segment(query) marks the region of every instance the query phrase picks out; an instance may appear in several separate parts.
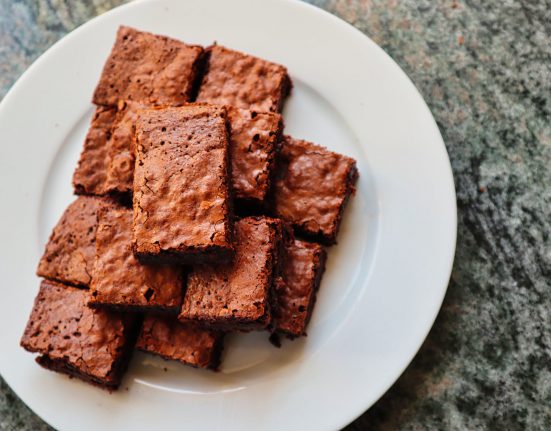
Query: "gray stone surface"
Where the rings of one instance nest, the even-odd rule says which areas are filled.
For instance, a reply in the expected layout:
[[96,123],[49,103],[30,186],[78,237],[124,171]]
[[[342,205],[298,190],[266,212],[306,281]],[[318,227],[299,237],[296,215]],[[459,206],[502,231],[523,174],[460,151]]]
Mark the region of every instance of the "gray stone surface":
[[[507,430],[551,430],[551,169],[551,2],[547,0],[359,0],[318,0],[312,2],[343,18],[371,37],[399,63],[423,94],[437,121],[449,151],[457,187],[459,216],[458,246],[451,283],[440,316],[418,355],[392,389],[371,409],[349,426],[348,430],[451,430],[470,429]],[[27,66],[57,39],[83,22],[121,2],[116,0],[75,1],[49,0],[0,0],[0,98]],[[49,429],[0,381],[0,430],[34,430]]]

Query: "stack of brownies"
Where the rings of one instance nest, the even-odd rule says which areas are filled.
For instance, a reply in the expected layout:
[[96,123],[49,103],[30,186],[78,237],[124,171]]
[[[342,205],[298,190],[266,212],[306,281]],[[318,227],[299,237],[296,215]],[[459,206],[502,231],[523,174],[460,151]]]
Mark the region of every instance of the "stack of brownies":
[[36,272],[43,280],[21,343],[26,350],[39,353],[37,362],[47,368],[69,374],[110,389],[117,388],[134,348],[197,367],[216,369],[219,365],[224,334],[231,331],[266,331],[275,342],[279,333],[292,338],[303,335],[311,315],[326,258],[324,246],[334,244],[345,204],[352,193],[357,176],[355,161],[314,144],[283,135],[283,121],[280,112],[292,85],[285,67],[216,45],[204,48],[122,26],[92,98],[96,108],[72,182],[78,198],[67,208],[52,233]]

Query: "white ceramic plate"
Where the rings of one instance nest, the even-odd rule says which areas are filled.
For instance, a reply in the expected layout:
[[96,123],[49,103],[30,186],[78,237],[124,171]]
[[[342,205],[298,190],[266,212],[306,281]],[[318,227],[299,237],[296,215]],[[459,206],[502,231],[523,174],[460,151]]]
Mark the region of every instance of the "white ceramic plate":
[[[259,0],[165,0],[134,2],[96,18],[65,37],[34,63],[14,86],[0,106],[0,190],[2,206],[0,265],[2,276],[0,310],[0,372],[17,394],[41,417],[58,429],[168,429],[271,430],[334,429],[344,426],[373,404],[394,382],[414,356],[429,331],[444,297],[453,259],[456,231],[455,193],[449,162],[439,131],[423,99],[401,69],[368,38],[344,22],[312,6],[292,1]],[[347,210],[338,245],[330,249],[327,269],[307,338],[285,344],[280,350],[270,347],[264,333],[232,336],[228,341],[221,373],[196,370],[137,353],[120,391],[112,394],[40,368],[18,344],[39,283],[34,271],[50,231],[72,197],[71,177],[93,109],[90,98],[120,23],[205,45],[215,41],[287,65],[296,87],[285,108],[286,132],[357,158],[360,175],[357,194]]]

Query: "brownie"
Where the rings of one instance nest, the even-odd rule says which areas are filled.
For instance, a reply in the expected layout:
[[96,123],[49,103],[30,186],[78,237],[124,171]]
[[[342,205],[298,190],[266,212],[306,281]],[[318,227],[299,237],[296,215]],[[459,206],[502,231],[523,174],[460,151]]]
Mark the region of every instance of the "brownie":
[[274,329],[292,338],[307,334],[305,330],[311,316],[316,298],[316,294],[325,268],[326,252],[322,245],[295,239],[286,243],[278,277],[275,284],[274,299],[273,303],[275,324]]
[[116,117],[117,109],[110,107],[101,107],[97,107],[93,117],[84,143],[84,147],[77,167],[73,175],[73,184],[76,194],[90,194],[99,195],[103,194],[103,187],[106,181],[106,163],[108,147],[107,143],[110,139],[111,135],[111,128]]
[[129,27],[122,26],[118,30],[116,40],[109,57],[105,63],[101,77],[93,96],[93,102],[98,105],[117,106],[119,101],[131,100],[148,104],[163,105],[180,105],[190,99],[197,76],[198,68],[203,49],[199,46],[192,46],[171,38],[140,31]]
[[184,322],[191,322],[213,328],[224,330],[235,330],[246,331],[267,328],[271,321],[270,301],[277,257],[282,236],[282,224],[280,220],[263,217],[248,217],[235,222],[236,253],[233,261],[223,264],[199,265],[194,267],[188,275],[187,287],[179,319]]
[[182,270],[178,267],[163,265],[141,265],[134,256],[131,247],[132,225],[133,214],[131,209],[118,206],[114,208],[100,210],[98,217],[98,225],[96,237],[96,254],[90,287],[91,294],[89,305],[95,307],[107,307],[131,311],[149,311],[177,313],[181,305],[182,297]]
[[113,204],[110,200],[103,198],[80,196],[67,208],[52,232],[37,270],[37,276],[58,281],[67,284],[88,287],[91,280],[95,254],[95,241],[97,225],[97,213],[100,208]]
[[78,165],[73,176],[73,185],[77,194],[106,195],[113,195],[117,197],[128,197],[132,190],[134,167],[134,146],[133,142],[134,124],[139,110],[148,106],[137,102],[127,101],[120,102],[118,109],[103,107],[98,107],[91,124]]
[[87,306],[89,294],[87,290],[76,288],[46,280],[42,282],[20,345],[30,352],[40,353],[37,362],[44,367],[58,372],[62,372],[108,389],[114,389],[118,387],[131,355],[135,339],[136,319],[130,315],[119,314],[104,310],[95,310]]
[[292,86],[286,67],[271,62],[217,45],[206,48],[206,68],[197,97],[197,101],[217,104],[232,105],[237,107],[259,111],[280,112],[283,107],[283,103]]
[[229,141],[225,108],[201,105],[189,105],[177,108],[152,109],[141,111],[136,124],[136,158],[133,201],[134,217],[132,242],[134,253],[142,263],[181,263],[185,264],[229,260],[233,254],[232,229],[232,202],[230,192],[230,182]]
[[140,350],[158,355],[168,360],[175,360],[190,366],[201,368],[217,369],[220,363],[220,358],[223,346],[223,333],[197,327],[193,325],[181,323],[177,319],[150,315],[145,318],[136,346]]
[[306,141],[296,139],[286,136],[282,145],[278,160],[279,166],[273,186],[273,203],[275,214],[285,220],[293,224],[297,232],[318,242],[328,245],[335,244],[344,208],[351,195],[355,190],[354,186],[358,176],[355,159],[328,150],[322,147]]
[[140,110],[148,106],[138,102],[127,101],[119,103],[119,108],[112,127],[110,140],[108,144],[108,154],[106,162],[106,179],[104,189],[104,193],[131,193],[133,189],[133,180],[135,160],[134,135],[134,126]]
[[277,146],[282,135],[283,123],[281,115],[272,113],[265,113],[252,110],[237,108],[228,106],[227,109],[231,132],[232,185],[235,197],[245,204],[259,207],[263,206],[270,189],[275,165]]

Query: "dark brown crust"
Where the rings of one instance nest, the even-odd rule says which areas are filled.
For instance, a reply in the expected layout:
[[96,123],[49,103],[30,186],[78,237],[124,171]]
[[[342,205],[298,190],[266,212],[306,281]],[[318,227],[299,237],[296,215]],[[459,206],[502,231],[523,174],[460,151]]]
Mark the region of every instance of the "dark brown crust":
[[226,331],[232,330],[245,331],[266,329],[271,321],[270,303],[279,247],[282,237],[282,224],[280,220],[263,217],[249,217],[236,222],[236,256],[233,262],[225,265],[212,265],[194,268],[188,278],[188,285],[179,319],[184,322]]
[[273,275],[268,297],[272,317],[268,327],[266,329],[271,332],[274,332],[277,324],[277,294],[276,290],[278,282],[282,279],[282,272],[284,268],[286,253],[286,249],[295,241],[293,228],[291,224],[281,221],[277,225],[277,246],[274,258],[274,264]]
[[[329,245],[336,244],[337,240],[336,239],[342,220],[344,210],[350,199],[354,195],[356,190],[355,185],[359,177],[359,173],[357,169],[356,164],[353,164],[350,168],[347,174],[346,179],[346,191],[345,198],[342,204],[339,209],[338,217],[335,223],[334,233],[330,241],[332,242],[327,241],[326,244]],[[322,243],[324,241],[318,241]]]
[[206,264],[214,262],[226,262],[230,261],[234,253],[232,249],[228,249],[220,250],[213,247],[205,247],[195,249],[191,247],[187,247],[179,249],[175,249],[170,251],[166,250],[161,250],[157,253],[153,254],[139,251],[136,246],[132,245],[134,256],[143,264],[170,264],[177,265]]
[[97,213],[103,207],[112,205],[114,201],[104,198],[81,196],[68,206],[52,232],[37,270],[37,275],[51,280],[55,280],[65,284],[86,287],[90,284],[95,254],[95,239],[97,227]]
[[270,198],[272,194],[274,186],[274,182],[277,174],[278,164],[278,160],[281,149],[284,139],[284,130],[285,126],[283,116],[280,116],[281,121],[278,126],[276,134],[274,138],[274,147],[273,158],[270,159],[270,163],[268,169],[270,174],[268,184],[265,195],[263,199],[262,206],[265,213],[269,213],[270,205],[271,205]]
[[[223,332],[247,332],[264,330],[268,329],[271,322],[272,316],[269,308],[261,317],[253,319],[239,318],[230,317],[224,318],[224,321],[220,321],[216,319],[207,317],[199,319],[197,318],[189,319],[179,316],[179,321],[183,323],[202,328],[206,328]],[[265,297],[269,297],[268,293]]]
[[31,352],[41,353],[41,357],[37,361],[44,367],[71,375],[106,388],[114,389],[118,386],[130,357],[136,337],[136,330],[139,319],[133,316],[113,313],[102,310],[92,310],[86,306],[89,295],[88,291],[44,280],[35,301],[34,306],[21,341],[21,346]]
[[113,366],[113,379],[110,381],[105,381],[86,374],[82,373],[76,368],[62,360],[50,358],[47,354],[39,356],[35,359],[37,363],[43,367],[52,371],[69,375],[71,378],[75,377],[86,382],[106,390],[111,391],[118,389],[130,362],[137,336],[137,329],[138,325],[136,325],[132,332],[128,332],[125,336],[129,339],[124,349],[123,354],[117,359]]
[[279,98],[279,102],[277,108],[277,112],[282,112],[286,98],[290,95],[291,91],[292,91],[293,85],[292,81],[288,74],[285,77],[285,78],[281,87],[281,90]]
[[218,371],[221,363],[223,350],[224,348],[224,341],[225,333],[224,335],[218,338],[217,342],[216,342],[212,352],[212,361],[208,368],[214,371]]
[[266,112],[281,112],[285,98],[289,93],[292,86],[290,78],[285,67],[262,59],[217,45],[213,45],[206,48],[207,64],[201,85],[198,92],[197,101],[225,105],[230,105],[242,108]]
[[[310,320],[316,300],[316,296],[324,272],[327,255],[325,248],[317,244],[295,240],[286,245],[286,252],[283,262],[281,276],[276,282],[280,284],[275,290],[274,300],[275,330],[291,339],[306,335],[306,328]],[[302,270],[305,264],[311,264],[311,270],[299,275],[298,269]],[[307,306],[305,310],[301,310],[305,302]],[[295,263],[295,259],[301,260]],[[293,267],[298,264],[299,268]],[[298,307],[296,302],[301,303]]]
[[179,263],[186,264],[229,259],[233,255],[232,224],[231,165],[229,161],[229,134],[227,126],[227,115],[224,108],[204,105],[188,105],[178,108],[142,110],[136,125],[136,162],[133,199],[134,217],[132,247],[135,255],[142,263]]
[[[192,364],[186,362],[178,361],[185,365],[195,368],[205,368],[209,369],[213,371],[218,371],[221,361],[221,357],[223,350],[223,343],[222,339],[218,341],[212,353],[213,359],[212,363],[205,367],[200,367],[196,365]],[[170,356],[163,354],[155,352],[142,348],[137,347],[137,350],[158,356],[165,360],[170,361],[176,360]]]
[[220,363],[224,334],[220,332],[181,323],[174,318],[170,318],[148,315],[145,320],[136,345],[138,350],[157,355],[167,360],[175,360],[187,365],[198,368],[205,368],[216,370]]
[[119,384],[114,384],[110,382],[105,382],[82,373],[77,369],[67,364],[65,361],[51,358],[46,355],[43,355],[36,357],[35,361],[41,366],[46,369],[56,372],[68,375],[71,378],[77,378],[85,382],[93,385],[97,387],[111,391],[117,388]]
[[189,100],[191,102],[195,102],[197,98],[203,78],[206,74],[208,70],[208,66],[210,55],[210,50],[204,49],[201,54],[198,60],[195,64],[196,65],[195,72],[195,78]]
[[92,302],[91,300],[88,304],[89,307],[97,309],[104,309],[111,310],[116,312],[147,313],[152,313],[162,315],[172,315],[177,316],[180,307],[149,306],[151,305],[122,304],[117,304],[109,303],[95,300]]
[[272,191],[271,202],[275,215],[293,224],[295,231],[307,239],[327,245],[335,244],[344,209],[350,197],[355,191],[355,183],[358,177],[355,159],[330,151],[325,148],[306,141],[299,140],[286,136],[279,154],[279,167]]
[[94,93],[93,102],[98,105],[117,106],[119,101],[131,100],[153,105],[180,105],[190,100],[198,69],[198,62],[202,53],[202,46],[188,45],[174,39],[137,30],[129,27],[121,26],[117,33],[116,41],[106,62],[99,82]]

